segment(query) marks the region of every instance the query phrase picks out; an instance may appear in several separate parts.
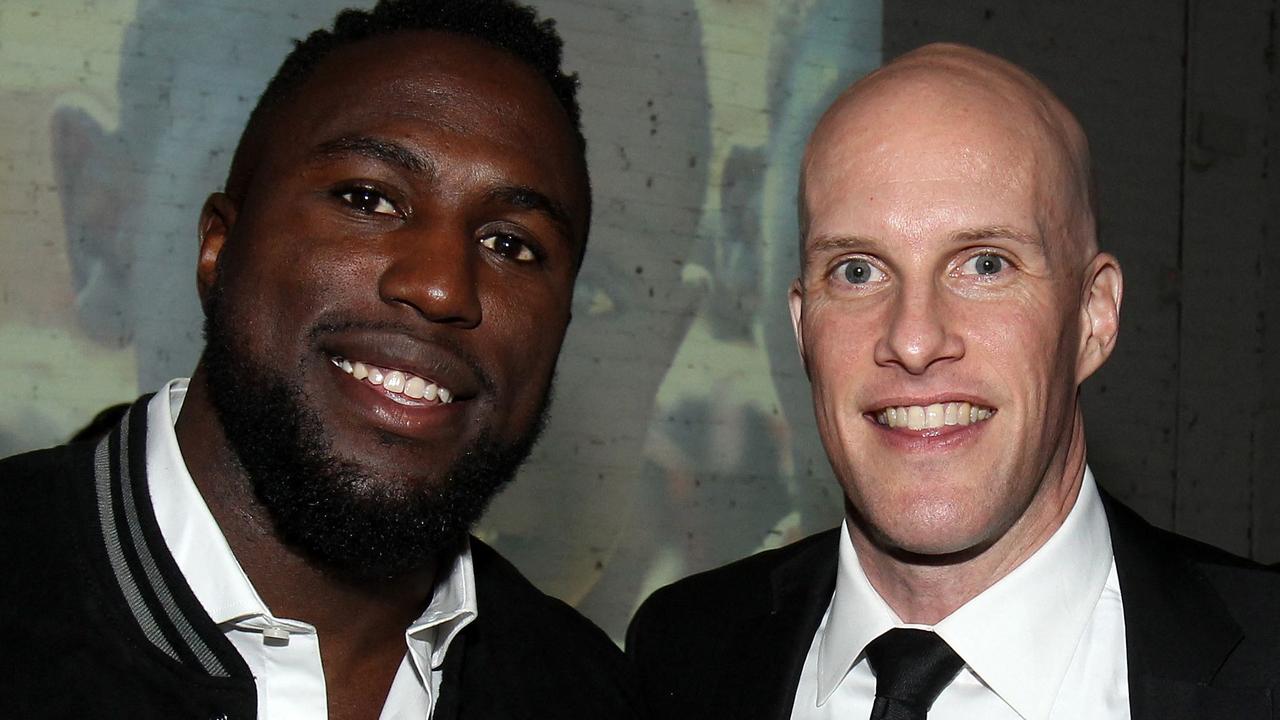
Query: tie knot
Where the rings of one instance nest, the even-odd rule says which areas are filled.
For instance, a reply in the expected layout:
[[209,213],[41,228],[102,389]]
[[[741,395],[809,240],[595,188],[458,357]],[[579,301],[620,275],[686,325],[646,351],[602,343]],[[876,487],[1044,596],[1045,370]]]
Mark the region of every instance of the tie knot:
[[899,628],[889,630],[867,645],[865,654],[876,677],[876,697],[908,706],[923,718],[940,693],[966,664],[945,641],[934,632],[917,629]]

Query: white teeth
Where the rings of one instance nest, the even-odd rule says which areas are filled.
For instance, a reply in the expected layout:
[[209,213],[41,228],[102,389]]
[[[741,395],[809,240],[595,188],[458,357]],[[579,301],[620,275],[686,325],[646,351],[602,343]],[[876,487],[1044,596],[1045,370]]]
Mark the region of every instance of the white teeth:
[[940,428],[945,426],[968,425],[989,419],[994,414],[994,410],[972,405],[966,402],[951,402],[947,403],[934,403],[927,406],[908,406],[888,407],[876,414],[875,418],[878,423],[893,428],[906,428],[912,430],[920,430]]
[[372,365],[339,357],[332,357],[331,362],[357,380],[365,380],[374,385],[381,385],[384,390],[414,398],[445,404],[452,402],[453,398],[452,393],[448,390],[417,376],[397,370],[388,370]]
[[384,376],[383,387],[391,392],[403,392],[405,385],[405,375],[399,371],[391,371]]

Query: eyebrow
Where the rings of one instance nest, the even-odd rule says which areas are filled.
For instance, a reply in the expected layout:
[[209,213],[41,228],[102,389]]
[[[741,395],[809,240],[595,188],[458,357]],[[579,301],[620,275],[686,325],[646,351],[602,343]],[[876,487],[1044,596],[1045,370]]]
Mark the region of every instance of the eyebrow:
[[369,136],[347,136],[325,142],[318,146],[315,154],[331,158],[352,154],[392,164],[414,174],[434,174],[434,165],[427,157],[397,142]]
[[821,236],[808,243],[805,250],[806,254],[824,254],[834,252],[841,252],[853,250],[865,250],[869,247],[879,247],[879,242],[873,238],[857,235],[839,235],[837,236]]
[[1038,236],[1008,226],[998,225],[988,226],[963,230],[955,233],[951,236],[953,241],[960,242],[976,242],[996,238],[1005,238],[1020,243],[1039,247],[1043,244]]
[[[1000,225],[993,225],[961,230],[953,233],[948,237],[952,243],[972,243],[999,238],[1006,238],[1019,243],[1039,247],[1043,244],[1037,236],[1008,226]],[[881,242],[875,238],[857,235],[822,236],[815,239],[807,246],[807,253],[824,253],[874,249],[881,246]]]
[[568,211],[563,205],[544,194],[528,186],[506,186],[492,189],[488,194],[488,200],[499,202],[523,210],[535,211],[546,215],[567,236],[573,239],[572,225]]

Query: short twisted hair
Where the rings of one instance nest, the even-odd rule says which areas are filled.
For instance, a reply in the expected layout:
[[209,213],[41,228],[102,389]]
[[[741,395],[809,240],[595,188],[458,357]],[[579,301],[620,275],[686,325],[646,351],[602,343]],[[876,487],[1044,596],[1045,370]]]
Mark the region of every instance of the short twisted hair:
[[[383,0],[370,10],[347,9],[337,15],[331,29],[318,29],[296,44],[294,50],[287,56],[254,107],[234,153],[226,184],[226,192],[235,202],[240,202],[251,181],[259,160],[261,142],[274,109],[286,103],[311,76],[321,61],[334,51],[367,39],[408,31],[434,31],[470,37],[509,53],[535,70],[547,83],[568,117],[580,156],[580,165],[586,179],[585,142],[581,129],[577,74],[562,71],[562,42],[551,19],[539,19],[535,10],[511,0]],[[589,218],[590,189],[588,180],[588,214]]]

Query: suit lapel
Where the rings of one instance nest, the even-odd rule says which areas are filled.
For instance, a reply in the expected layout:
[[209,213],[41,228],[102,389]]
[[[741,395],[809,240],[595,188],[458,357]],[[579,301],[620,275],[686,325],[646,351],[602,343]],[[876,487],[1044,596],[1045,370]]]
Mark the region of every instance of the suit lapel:
[[718,699],[708,706],[725,708],[724,717],[751,719],[786,720],[790,718],[800,674],[816,630],[833,594],[835,583],[839,532],[822,533],[822,539],[774,569],[767,595],[757,598],[743,618],[742,626],[735,639],[716,693]]
[[1226,692],[1210,685],[1243,636],[1243,631],[1231,617],[1216,591],[1196,569],[1172,550],[1170,541],[1128,509],[1104,494],[1124,609],[1131,715],[1134,720],[1159,720],[1260,717],[1269,715],[1270,701],[1265,689],[1254,694],[1236,687]]

